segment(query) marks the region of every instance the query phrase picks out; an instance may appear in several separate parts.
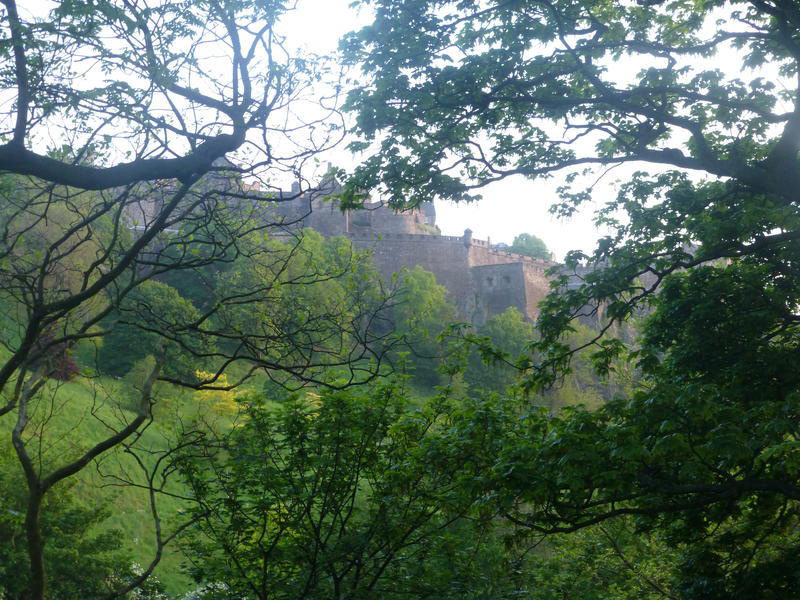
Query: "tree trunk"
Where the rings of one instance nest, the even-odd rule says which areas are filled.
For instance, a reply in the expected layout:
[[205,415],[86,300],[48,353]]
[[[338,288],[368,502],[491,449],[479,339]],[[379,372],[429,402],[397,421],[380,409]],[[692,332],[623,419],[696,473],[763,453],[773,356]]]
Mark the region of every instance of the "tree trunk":
[[46,585],[46,579],[44,563],[44,544],[40,530],[40,515],[43,495],[37,484],[36,489],[30,489],[25,524],[28,552],[30,563],[31,582],[29,595],[25,600],[44,600]]

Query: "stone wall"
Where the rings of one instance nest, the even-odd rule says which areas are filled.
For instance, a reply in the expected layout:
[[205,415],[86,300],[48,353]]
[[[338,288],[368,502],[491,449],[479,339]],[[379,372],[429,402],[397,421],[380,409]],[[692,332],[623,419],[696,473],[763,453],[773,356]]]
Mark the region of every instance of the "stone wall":
[[530,259],[522,262],[524,283],[526,294],[526,309],[523,314],[528,315],[531,320],[535,320],[539,312],[538,304],[543,300],[550,290],[550,279],[545,272],[555,264],[538,259]]
[[434,273],[439,284],[444,286],[449,290],[451,299],[459,305],[458,299],[463,298],[472,291],[468,250],[460,237],[426,235],[420,234],[379,234],[364,232],[351,232],[348,236],[356,248],[372,250],[374,264],[384,278],[389,278],[394,273],[400,272],[403,267],[412,268],[417,265]]
[[417,265],[435,274],[438,283],[448,288],[450,301],[458,308],[460,318],[479,325],[512,305],[532,321],[539,314],[537,305],[548,291],[549,285],[545,272],[551,263],[537,259],[533,259],[491,247],[486,241],[474,240],[468,232],[462,237],[393,233],[379,234],[361,231],[351,231],[348,235],[355,247],[372,251],[374,264],[386,280],[404,267],[411,268]]
[[293,228],[310,227],[327,237],[351,233],[428,234],[435,225],[435,211],[430,207],[397,212],[381,203],[368,204],[362,209],[354,211],[343,211],[339,209],[337,202],[327,197],[332,191],[328,189],[318,192],[301,194],[279,202],[273,210],[273,218],[293,223]]
[[[476,266],[500,264],[506,264],[512,262],[520,262],[530,265],[530,269],[539,270],[543,273],[553,263],[541,259],[537,259],[511,252],[507,250],[490,246],[488,241],[482,240],[478,240],[470,238],[470,246],[469,258],[471,266]],[[457,238],[463,240],[466,238]]]
[[[467,229],[462,237],[436,235],[435,211],[432,203],[426,203],[418,209],[397,213],[381,203],[367,204],[362,211],[340,211],[336,201],[328,198],[342,189],[333,181],[321,183],[319,189],[303,192],[296,183],[290,192],[264,193],[255,207],[265,221],[283,225],[285,234],[294,229],[309,227],[328,237],[343,235],[348,236],[356,248],[371,250],[376,268],[387,281],[393,274],[418,265],[434,274],[439,284],[448,289],[450,301],[459,309],[459,318],[479,325],[512,305],[532,321],[539,314],[537,305],[547,293],[549,286],[545,271],[552,263],[519,255],[490,245],[488,241],[473,239],[471,231]],[[128,219],[132,230],[145,230],[158,212],[169,189],[160,189],[155,184],[140,202],[128,208]],[[211,174],[197,189],[202,192],[211,189],[225,189],[242,185],[225,174]],[[249,192],[260,196],[258,189],[247,188]]]
[[471,322],[478,324],[482,324],[491,316],[501,313],[511,306],[530,318],[534,317],[529,311],[526,293],[524,267],[521,261],[503,264],[491,264],[472,267],[471,272],[476,298],[476,312],[472,317]]

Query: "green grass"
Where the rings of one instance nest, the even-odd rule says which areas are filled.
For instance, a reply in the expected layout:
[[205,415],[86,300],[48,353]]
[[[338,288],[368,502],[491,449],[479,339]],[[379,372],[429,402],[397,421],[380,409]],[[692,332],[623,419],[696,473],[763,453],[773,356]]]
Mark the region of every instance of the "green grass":
[[[119,407],[125,405],[130,394],[123,381],[103,378],[82,378],[66,383],[49,382],[37,400],[31,415],[31,425],[28,430],[33,435],[28,444],[31,452],[36,452],[48,469],[56,468],[76,458],[110,434],[109,427],[118,427],[135,416],[133,412]],[[127,473],[142,478],[133,458],[118,448],[106,452],[98,462],[89,465],[77,475],[72,493],[89,507],[106,507],[112,514],[100,527],[122,530],[125,547],[134,562],[144,566],[151,561],[155,547],[152,520],[146,491],[131,486],[113,485],[114,481],[100,474],[121,476]],[[161,404],[172,405],[172,411],[165,406],[157,406],[155,421],[145,431],[138,445],[156,450],[166,448],[172,434],[170,412],[181,411],[187,419],[199,409],[191,407],[191,399],[173,390],[173,398],[165,400]],[[168,549],[155,573],[173,595],[194,588],[190,579],[181,573],[181,557],[173,547]],[[160,496],[158,502],[164,529],[169,532],[177,521],[184,502],[167,496]],[[11,419],[17,417],[12,413],[0,419],[5,431],[10,431]],[[170,484],[171,491],[182,494],[186,491],[177,481]],[[151,467],[154,461],[150,457],[146,462]],[[11,447],[1,450],[11,454]]]
[[[34,403],[28,431],[30,452],[37,452],[48,472],[80,456],[135,416],[136,396],[135,388],[146,377],[147,365],[143,365],[122,379],[92,375],[88,372],[68,383],[49,381]],[[140,474],[133,458],[119,447],[109,451],[74,477],[71,493],[86,506],[106,509],[111,515],[98,528],[120,530],[126,551],[134,562],[144,566],[151,561],[155,547],[152,522],[146,490],[116,484],[108,475]],[[220,428],[230,427],[232,416],[215,412],[213,394],[196,394],[164,384],[157,384],[153,423],[146,428],[137,445],[155,450],[167,448],[179,421],[187,423],[196,417],[213,418]],[[168,548],[154,574],[172,595],[178,596],[196,587],[189,577],[182,573],[181,564],[183,559],[174,545]],[[176,498],[160,495],[158,505],[164,531],[169,532],[180,522],[180,513],[188,504]],[[0,419],[0,451],[17,465],[6,433],[10,433],[17,415],[13,412]],[[98,348],[92,343],[82,343],[76,349],[72,357],[81,365],[94,364]],[[252,390],[261,391],[265,385],[265,378],[256,378],[247,385]],[[168,489],[177,494],[186,494],[187,490],[174,480]],[[0,348],[0,361],[8,358],[6,350]],[[414,392],[421,398],[427,394],[420,388]],[[150,457],[144,462],[151,467],[154,459]]]

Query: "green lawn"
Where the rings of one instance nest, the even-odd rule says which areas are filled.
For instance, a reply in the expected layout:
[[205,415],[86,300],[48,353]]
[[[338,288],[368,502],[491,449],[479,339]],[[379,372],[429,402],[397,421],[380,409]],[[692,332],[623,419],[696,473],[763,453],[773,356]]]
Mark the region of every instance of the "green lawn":
[[[31,419],[29,447],[39,455],[43,463],[53,468],[75,458],[110,434],[113,427],[118,427],[135,416],[133,412],[121,407],[130,403],[130,392],[124,380],[80,377],[68,383],[49,382],[35,404]],[[105,453],[100,460],[86,467],[78,476],[72,492],[91,507],[107,507],[113,514],[101,526],[122,530],[126,548],[135,562],[145,566],[153,558],[154,546],[153,524],[146,490],[122,484],[112,476],[129,477],[142,482],[141,471],[131,455],[118,448]],[[199,407],[192,408],[190,394],[173,390],[159,390],[167,396],[156,405],[154,422],[145,430],[137,445],[154,452],[167,447],[174,434],[174,414],[181,412],[184,419],[191,419]],[[181,557],[173,549],[167,551],[155,573],[172,594],[191,590],[192,582],[180,572]],[[169,496],[159,496],[158,505],[164,529],[169,532],[176,522],[183,503]],[[178,495],[185,491],[179,483],[172,481],[167,488]],[[154,464],[156,455],[144,455],[143,461],[148,467]],[[9,431],[11,414],[1,419],[5,431]],[[10,446],[2,452],[11,452]]]

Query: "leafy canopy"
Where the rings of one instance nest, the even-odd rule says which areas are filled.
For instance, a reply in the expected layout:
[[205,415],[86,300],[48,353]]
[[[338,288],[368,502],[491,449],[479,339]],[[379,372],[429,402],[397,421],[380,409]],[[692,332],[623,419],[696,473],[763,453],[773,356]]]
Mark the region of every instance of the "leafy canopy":
[[513,252],[534,258],[546,260],[550,260],[551,254],[543,240],[537,236],[527,233],[521,233],[515,237],[510,249]]
[[[476,188],[506,176],[546,177],[560,170],[578,174],[582,169],[642,161],[666,167],[694,170],[733,180],[761,193],[792,196],[797,187],[796,157],[800,116],[794,109],[798,55],[797,34],[800,10],[795,3],[775,1],[669,0],[640,2],[608,0],[484,1],[376,0],[374,22],[343,40],[343,49],[352,62],[360,64],[367,78],[348,98],[363,140],[352,147],[363,151],[375,140],[380,147],[356,170],[353,189],[382,187],[391,202],[416,204],[436,196],[458,200],[471,198]],[[732,63],[729,72],[720,71],[715,56],[723,56]]]
[[[492,523],[474,493],[481,489],[471,484],[476,472],[486,467],[485,458],[500,430],[514,416],[509,407],[488,401],[456,402],[444,391],[415,410],[403,381],[382,380],[371,387],[288,396],[273,405],[255,397],[242,399],[243,421],[231,431],[217,433],[201,454],[192,449],[177,463],[196,502],[197,525],[182,542],[194,576],[200,582],[225,582],[231,595],[257,599],[343,597],[374,598],[436,597],[441,598],[486,598],[491,589],[512,587],[507,575],[511,553],[504,551]],[[491,415],[482,428],[471,425],[484,414]]]
[[[612,230],[590,256],[572,252],[554,279],[555,292],[542,304],[527,390],[542,390],[563,378],[575,353],[589,351],[597,372],[614,378],[621,358],[639,370],[639,385],[595,411],[574,407],[555,416],[532,410],[497,462],[493,489],[511,521],[545,533],[569,532],[632,515],[639,530],[659,532],[678,553],[679,591],[686,598],[793,597],[800,589],[795,571],[787,567],[797,549],[798,503],[800,499],[796,424],[800,414],[800,332],[799,321],[800,207],[797,194],[800,140],[800,7],[793,1],[656,0],[652,1],[569,0],[492,2],[378,0],[375,23],[348,37],[343,46],[353,60],[362,62],[367,79],[349,98],[364,142],[377,147],[354,173],[353,190],[378,186],[395,205],[415,204],[434,195],[464,201],[485,184],[516,173],[535,179],[563,172],[566,181],[557,210],[567,215],[593,192],[575,187],[584,168],[594,169],[593,180],[610,166],[634,162],[639,169],[618,186],[616,199],[598,213],[598,221]],[[600,332],[575,347],[566,342],[577,318],[597,323]],[[646,315],[638,347],[628,349],[617,325]],[[717,67],[721,56],[739,68],[724,72]]]

